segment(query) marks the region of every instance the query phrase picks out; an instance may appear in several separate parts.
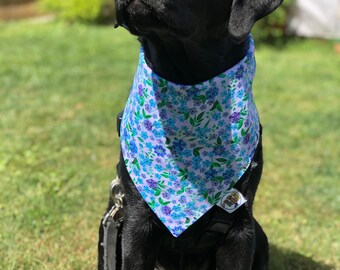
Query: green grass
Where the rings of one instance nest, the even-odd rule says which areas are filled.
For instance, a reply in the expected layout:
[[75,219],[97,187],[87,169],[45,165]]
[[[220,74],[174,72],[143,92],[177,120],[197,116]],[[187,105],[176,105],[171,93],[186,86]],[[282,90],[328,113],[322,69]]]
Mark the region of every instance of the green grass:
[[[111,28],[58,23],[36,24],[25,22],[0,25],[0,248],[0,269],[52,269],[57,270],[96,269],[96,247],[98,223],[106,206],[109,182],[115,175],[115,167],[118,157],[118,140],[115,128],[115,115],[123,109],[137,62],[138,42],[124,31]],[[283,47],[258,46],[257,55],[258,68],[254,88],[254,92],[264,128],[265,165],[263,177],[256,199],[255,214],[267,233],[271,244],[271,270],[340,269],[340,220],[339,154],[340,120],[340,55],[334,54],[331,42],[317,41],[293,40]]]

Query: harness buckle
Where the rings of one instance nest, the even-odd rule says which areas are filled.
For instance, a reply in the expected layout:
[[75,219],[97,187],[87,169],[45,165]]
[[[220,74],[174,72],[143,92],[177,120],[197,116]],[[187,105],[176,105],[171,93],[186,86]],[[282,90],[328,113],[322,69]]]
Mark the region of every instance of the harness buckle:
[[111,182],[110,187],[110,197],[113,202],[113,205],[111,209],[107,212],[103,219],[102,223],[105,227],[109,220],[110,220],[120,224],[123,221],[124,217],[123,202],[124,194],[120,179],[117,177]]
[[124,191],[122,186],[121,183],[121,179],[118,177],[117,177],[111,182],[110,187],[110,197],[117,207],[121,207],[122,209],[123,205]]
[[121,223],[122,222],[124,217],[124,213],[122,207],[117,207],[114,205],[113,205],[109,212],[104,216],[102,223],[105,227],[109,221],[113,221],[117,223]]

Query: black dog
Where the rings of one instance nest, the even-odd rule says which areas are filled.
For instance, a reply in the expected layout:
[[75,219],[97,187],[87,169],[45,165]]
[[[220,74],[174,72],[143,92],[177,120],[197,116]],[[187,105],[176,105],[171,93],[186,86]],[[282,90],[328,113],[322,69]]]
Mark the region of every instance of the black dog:
[[[266,236],[252,214],[252,207],[256,191],[261,177],[263,160],[261,139],[260,137],[251,165],[233,187],[243,194],[247,202],[234,212],[229,214],[216,205],[179,236],[175,239],[153,212],[137,190],[129,175],[122,155],[117,168],[125,193],[124,204],[125,220],[119,228],[113,253],[117,256],[115,261],[110,263],[103,261],[103,247],[99,245],[99,269],[110,269],[107,265],[111,264],[112,269],[135,270],[145,270],[160,269],[169,270],[192,269],[196,270],[211,269],[268,269],[268,244]],[[246,56],[249,45],[248,36],[255,22],[273,11],[281,4],[282,0],[159,0],[116,0],[117,23],[138,37],[144,49],[145,60],[150,68],[162,77],[177,84],[192,85],[205,81],[233,67]],[[103,242],[103,229],[101,225],[99,243]],[[109,211],[115,202],[110,201]]]

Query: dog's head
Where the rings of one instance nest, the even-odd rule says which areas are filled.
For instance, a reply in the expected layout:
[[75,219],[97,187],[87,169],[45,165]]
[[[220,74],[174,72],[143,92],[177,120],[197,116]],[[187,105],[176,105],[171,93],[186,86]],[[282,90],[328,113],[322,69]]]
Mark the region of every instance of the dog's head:
[[283,0],[116,0],[116,5],[117,25],[120,25],[128,29],[132,34],[140,36],[157,35],[173,35],[182,38],[193,37],[200,38],[213,37],[220,38],[228,35],[234,42],[241,43],[248,35],[255,22],[273,11],[281,4]]

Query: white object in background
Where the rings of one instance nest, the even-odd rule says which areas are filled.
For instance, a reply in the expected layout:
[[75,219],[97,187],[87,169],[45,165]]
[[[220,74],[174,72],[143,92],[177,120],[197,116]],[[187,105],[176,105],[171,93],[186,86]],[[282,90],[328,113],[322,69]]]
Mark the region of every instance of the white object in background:
[[299,36],[311,37],[330,38],[340,38],[340,0],[296,0],[296,1],[291,11],[290,19],[288,25],[288,32],[293,33]]

